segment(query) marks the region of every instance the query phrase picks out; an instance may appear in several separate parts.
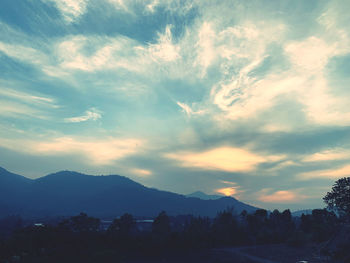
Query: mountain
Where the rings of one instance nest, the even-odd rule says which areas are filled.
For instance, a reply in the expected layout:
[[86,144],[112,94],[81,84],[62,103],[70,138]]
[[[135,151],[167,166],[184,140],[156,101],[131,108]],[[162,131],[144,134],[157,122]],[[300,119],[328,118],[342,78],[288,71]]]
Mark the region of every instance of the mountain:
[[0,167],[0,218],[2,214],[10,214],[19,213],[25,209],[25,203],[22,201],[28,196],[30,187],[32,180],[27,178],[10,172]]
[[73,215],[84,211],[90,215],[107,218],[115,217],[127,212],[137,216],[147,216],[151,217],[155,216],[162,210],[166,211],[169,215],[190,214],[205,216],[215,216],[218,211],[233,207],[235,212],[239,213],[243,210],[250,212],[255,211],[256,208],[241,202],[231,197],[224,197],[214,200],[203,200],[178,194],[146,187],[125,177],[117,175],[99,176],[87,175],[70,171],[63,171],[52,174],[36,179],[29,179],[19,175],[13,174],[1,168],[0,173],[0,215],[17,214],[27,217],[60,216]]
[[189,197],[193,197],[198,198],[204,200],[214,200],[219,199],[225,196],[219,195],[208,195],[200,191],[195,191],[197,192],[194,192],[185,196]]

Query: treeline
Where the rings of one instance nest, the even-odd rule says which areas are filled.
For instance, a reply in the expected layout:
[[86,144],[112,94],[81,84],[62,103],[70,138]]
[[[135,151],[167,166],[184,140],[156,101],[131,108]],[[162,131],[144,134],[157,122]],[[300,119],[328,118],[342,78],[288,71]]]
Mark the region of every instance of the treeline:
[[[293,218],[289,209],[282,212],[275,210],[270,213],[262,208],[251,215],[244,211],[238,215],[229,210],[221,212],[213,219],[202,217],[187,216],[169,217],[165,212],[161,212],[150,225],[149,231],[140,230],[136,221],[131,214],[125,214],[111,223],[107,229],[102,230],[100,219],[89,216],[83,213],[63,220],[56,224],[50,225],[33,225],[21,227],[22,223],[21,219],[17,217],[7,218],[0,221],[0,232],[2,236],[0,243],[0,262],[58,262],[126,262],[133,260],[158,257],[173,253],[186,253],[192,251],[227,246],[243,246],[286,243],[292,246],[304,246],[311,243],[321,243],[331,239],[342,222],[333,212],[319,209],[313,210],[311,215],[303,215],[299,218]],[[344,251],[339,252],[335,251],[335,256],[345,258]],[[9,233],[10,229],[14,230],[12,234]],[[331,253],[325,249],[324,253]]]

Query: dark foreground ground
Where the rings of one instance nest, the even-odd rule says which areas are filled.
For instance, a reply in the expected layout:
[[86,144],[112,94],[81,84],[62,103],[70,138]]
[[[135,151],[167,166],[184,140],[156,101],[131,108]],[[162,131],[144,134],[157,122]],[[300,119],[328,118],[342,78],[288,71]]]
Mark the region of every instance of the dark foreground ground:
[[294,263],[302,261],[309,263],[324,263],[328,262],[331,263],[336,262],[320,256],[319,249],[318,247],[314,246],[303,248],[295,248],[284,245],[264,245],[262,246],[236,247],[220,248],[199,252],[180,255],[176,254],[146,259],[135,259],[129,262],[132,263],[206,263]]

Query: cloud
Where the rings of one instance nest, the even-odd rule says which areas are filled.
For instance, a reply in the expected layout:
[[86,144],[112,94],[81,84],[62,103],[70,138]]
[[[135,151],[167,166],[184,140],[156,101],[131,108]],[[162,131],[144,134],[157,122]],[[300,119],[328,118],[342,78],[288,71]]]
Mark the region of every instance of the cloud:
[[328,59],[338,53],[333,45],[329,45],[323,40],[314,36],[302,41],[298,41],[290,43],[285,46],[285,51],[291,61],[301,72],[306,70],[310,72],[311,71],[316,71],[316,73],[323,70],[328,61]]
[[10,102],[6,100],[0,100],[0,116],[10,117],[19,118],[30,118],[43,119],[47,119],[47,117],[45,113],[39,110],[34,107],[15,102]]
[[101,112],[95,108],[91,108],[85,112],[85,115],[80,116],[76,117],[66,118],[63,120],[66,122],[73,123],[84,122],[90,120],[96,121],[102,117]]
[[187,115],[189,117],[192,115],[201,115],[205,114],[205,111],[203,110],[194,111],[190,106],[184,103],[178,102],[177,103],[177,104]]
[[[239,25],[235,27],[228,27],[217,33],[219,41],[216,48],[221,58],[220,63],[220,68],[223,74],[223,78],[211,88],[211,99],[213,104],[226,113],[228,118],[233,120],[237,119],[254,117],[257,113],[269,108],[274,104],[273,99],[279,94],[282,87],[274,87],[264,78],[255,77],[252,73],[260,66],[269,55],[266,50],[269,45],[275,42],[279,42],[285,30],[285,25],[280,23],[272,24],[263,23],[255,25],[251,22],[244,25]],[[269,78],[276,78],[273,74]]]
[[300,164],[292,160],[282,160],[282,161],[277,163],[277,164],[272,167],[268,169],[266,169],[266,172],[270,175],[279,175],[279,171],[282,169],[285,169],[291,166],[300,166]]
[[73,22],[81,16],[86,12],[87,2],[87,0],[46,0],[54,2],[62,14],[65,20],[70,23]]
[[148,4],[146,6],[146,10],[149,12],[153,13],[155,12],[155,8],[160,4],[159,0],[154,0],[152,1]]
[[97,165],[109,165],[116,161],[131,155],[141,152],[144,148],[145,143],[143,140],[131,138],[122,139],[113,137],[104,139],[82,138],[78,138],[65,136],[46,141],[20,140],[0,139],[0,146],[16,151],[24,152],[31,155],[44,155],[48,156],[63,155],[80,155],[86,158],[84,161],[90,164]]
[[160,61],[170,62],[174,61],[180,58],[180,54],[179,53],[180,47],[176,45],[173,44],[173,42],[171,30],[171,26],[167,25],[165,29],[165,30],[164,34],[158,34],[159,39],[158,39],[157,43],[148,45],[148,51],[153,59],[157,61],[162,60]]
[[229,186],[223,187],[215,190],[216,193],[218,193],[222,194],[226,196],[231,196],[235,195],[236,197],[244,191],[240,189],[240,185],[239,187],[236,182],[233,182],[224,180],[220,180],[220,182],[226,185],[231,185]]
[[285,190],[276,191],[272,193],[268,194],[269,189],[263,189],[260,194],[258,198],[260,201],[268,203],[290,203],[299,202],[304,199],[308,197],[299,193],[299,191]]
[[38,105],[38,104],[55,108],[60,107],[54,104],[54,99],[50,98],[51,97],[46,97],[39,95],[35,95],[28,93],[16,90],[17,89],[13,89],[5,88],[1,87],[0,91],[0,95],[7,97],[11,99],[14,99],[27,103]]
[[232,196],[236,194],[237,192],[236,188],[234,187],[227,187],[225,188],[221,188],[216,190],[216,192],[222,194],[226,196]]
[[3,116],[18,118],[26,118],[47,119],[48,115],[46,110],[52,108],[54,109],[59,107],[52,98],[30,93],[19,91],[15,89],[12,89],[0,87],[0,95],[2,98],[0,101],[0,115]]
[[[161,38],[159,43],[144,45],[133,39],[120,35],[113,37],[103,37],[76,35],[59,41],[56,45],[56,50],[60,63],[58,66],[64,71],[75,70],[91,72],[111,70],[115,72],[119,70],[126,70],[133,73],[141,74],[154,71],[154,66],[163,61],[167,62],[177,58],[169,43],[161,43],[167,40]],[[86,54],[84,50],[93,47],[92,52]]]
[[[131,69],[132,65],[129,66],[125,59],[129,53],[129,60],[131,54],[133,57],[133,47],[135,44],[132,40],[125,37],[106,38],[86,37],[82,35],[77,35],[59,42],[57,46],[57,52],[61,62],[59,66],[63,69],[72,69],[91,72],[91,71],[112,69],[120,67],[123,68]],[[95,51],[90,55],[84,54],[83,49],[93,43]]]
[[178,161],[182,166],[202,169],[207,170],[219,170],[229,172],[249,172],[254,170],[258,164],[275,160],[282,158],[281,156],[270,156],[262,157],[244,149],[229,147],[220,147],[218,148],[214,148],[210,150],[202,152],[183,152],[166,154],[165,157]]
[[125,11],[126,12],[130,12],[129,8],[127,4],[132,1],[126,0],[128,1],[122,0],[107,0],[112,4],[113,4],[116,9]]
[[[348,35],[343,31],[335,31],[331,38],[326,35],[320,36],[311,36],[305,39],[294,41],[289,41],[284,36],[286,26],[281,23],[272,24],[267,28],[268,23],[252,25],[247,22],[245,26],[239,25],[227,28],[215,34],[218,40],[212,45],[217,58],[222,58],[218,61],[223,77],[211,89],[211,101],[224,113],[223,117],[229,120],[245,120],[260,117],[262,113],[273,109],[282,99],[289,98],[304,106],[303,111],[310,122],[323,125],[347,125],[350,121],[350,113],[345,99],[332,94],[331,89],[327,80],[326,67],[330,59],[350,52],[350,44]],[[280,65],[272,70],[267,70],[263,75],[255,74],[265,67],[265,61],[277,55],[268,47],[272,45],[283,47],[283,53],[279,54]],[[281,126],[277,123],[271,123],[269,127]],[[282,64],[284,59],[288,59],[289,64]],[[292,123],[291,127],[296,126]]]
[[148,177],[152,175],[153,174],[152,171],[144,169],[140,169],[136,168],[135,169],[131,169],[130,172],[131,173],[139,177]]
[[215,38],[216,36],[211,24],[205,21],[199,30],[198,35],[198,42],[196,43],[197,47],[197,59],[195,63],[198,63],[202,68],[202,78],[206,73],[207,69],[215,58],[217,56],[216,51],[214,46]]
[[302,159],[303,162],[315,162],[326,161],[339,160],[343,160],[350,159],[350,151],[342,149],[330,149],[332,150],[327,150],[320,152],[307,156]]
[[0,42],[0,51],[7,55],[8,56],[27,63],[39,65],[44,63],[47,59],[47,57],[40,51],[34,48],[20,44]]
[[330,179],[337,179],[342,177],[346,177],[350,176],[350,165],[345,165],[345,166],[338,168],[329,169],[323,170],[317,170],[309,172],[301,173],[297,175],[297,178],[301,180],[307,180],[319,178]]

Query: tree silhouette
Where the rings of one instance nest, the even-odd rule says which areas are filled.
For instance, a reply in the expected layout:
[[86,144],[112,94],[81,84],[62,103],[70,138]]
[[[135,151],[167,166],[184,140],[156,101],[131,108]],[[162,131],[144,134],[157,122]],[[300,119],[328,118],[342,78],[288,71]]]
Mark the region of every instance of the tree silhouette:
[[336,181],[332,188],[331,192],[328,192],[324,198],[323,199],[324,201],[327,205],[329,209],[334,210],[339,213],[339,215],[343,216],[349,220],[350,218],[350,177],[346,177],[348,178],[342,178]]
[[170,225],[170,220],[168,216],[165,211],[162,211],[155,219],[153,223],[152,224],[152,232],[157,235],[165,236],[169,234],[171,230]]
[[233,216],[233,211],[232,209],[230,210],[226,210],[218,213],[218,214],[214,220],[213,227],[213,233],[215,242],[219,244],[221,243],[226,245],[229,244],[234,243],[238,236],[237,233],[237,221],[234,215]]
[[113,223],[109,226],[108,230],[109,232],[117,234],[121,236],[128,236],[135,227],[135,221],[132,215],[127,213],[126,213],[123,215],[118,219],[114,219]]
[[100,224],[100,219],[92,217],[89,217],[87,214],[83,213],[78,214],[80,215],[70,217],[69,219],[65,220],[59,224],[61,226],[60,227],[68,229],[74,232],[95,232],[99,230]]

